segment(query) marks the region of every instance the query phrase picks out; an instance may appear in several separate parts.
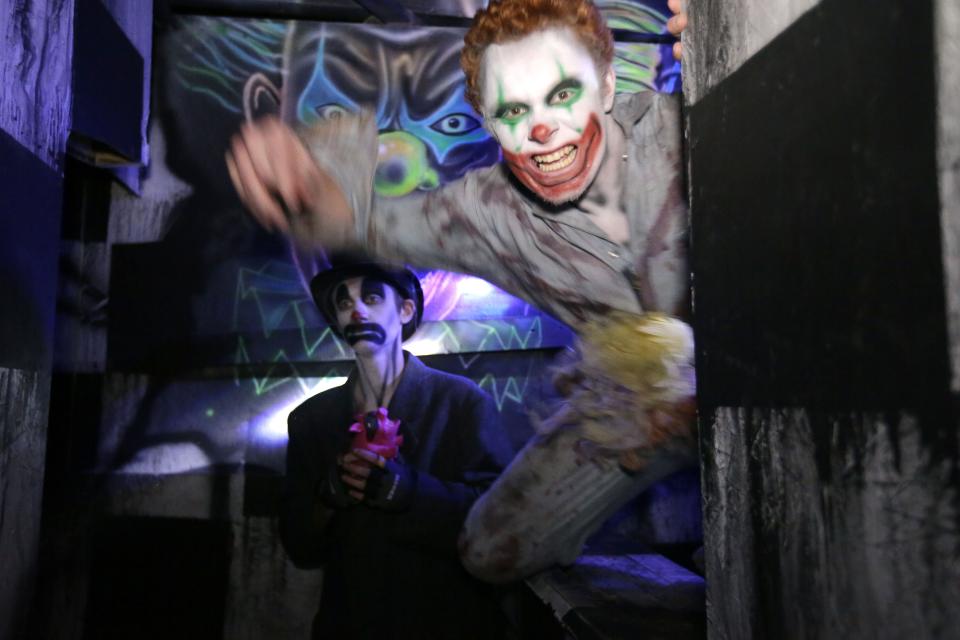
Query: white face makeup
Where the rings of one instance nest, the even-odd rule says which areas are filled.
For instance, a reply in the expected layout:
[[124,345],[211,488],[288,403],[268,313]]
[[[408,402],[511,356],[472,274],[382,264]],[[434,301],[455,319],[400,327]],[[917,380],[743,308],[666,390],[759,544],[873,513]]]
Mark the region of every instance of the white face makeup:
[[344,337],[357,353],[374,353],[385,348],[390,349],[402,340],[402,326],[413,317],[408,304],[397,307],[397,293],[391,286],[374,278],[354,277],[344,281],[333,290],[333,299],[337,322]]
[[518,179],[536,194],[548,202],[558,204],[579,198],[595,179],[605,154],[604,115],[613,107],[614,79],[612,71],[600,78],[592,56],[567,28],[553,28],[531,34],[517,41],[489,46],[484,53],[482,72],[482,100],[486,126],[501,144],[506,162]]

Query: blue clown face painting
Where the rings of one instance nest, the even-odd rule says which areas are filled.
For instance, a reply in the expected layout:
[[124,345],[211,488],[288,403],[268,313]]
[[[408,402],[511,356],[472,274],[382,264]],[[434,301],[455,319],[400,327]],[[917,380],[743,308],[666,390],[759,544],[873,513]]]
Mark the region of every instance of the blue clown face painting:
[[472,168],[490,165],[499,160],[499,147],[482,128],[480,116],[466,103],[459,61],[462,33],[456,30],[418,29],[308,23],[296,23],[288,32],[285,50],[286,77],[281,92],[281,115],[287,122],[301,127],[363,109],[374,111],[380,132],[378,164],[374,188],[380,196],[399,197],[417,190],[429,190],[456,179]]

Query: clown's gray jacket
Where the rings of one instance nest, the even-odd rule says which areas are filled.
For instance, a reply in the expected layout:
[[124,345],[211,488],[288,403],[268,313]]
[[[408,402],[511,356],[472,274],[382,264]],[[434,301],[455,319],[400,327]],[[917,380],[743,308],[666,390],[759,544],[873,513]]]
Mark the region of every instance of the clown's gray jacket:
[[[689,285],[686,251],[688,221],[683,192],[681,117],[678,96],[648,92],[617,96],[608,126],[620,126],[626,138],[627,157],[607,159],[624,164],[620,203],[628,218],[630,237],[625,246],[610,240],[574,202],[563,206],[547,206],[517,182],[503,163],[469,172],[463,178],[435,190],[398,198],[375,197],[371,191],[376,158],[376,131],[370,118],[350,120],[351,128],[335,135],[328,129],[303,136],[316,161],[334,175],[354,209],[355,241],[376,256],[386,260],[477,275],[542,309],[577,330],[585,323],[612,310],[656,311],[685,316]],[[309,232],[294,230],[310,242]]]

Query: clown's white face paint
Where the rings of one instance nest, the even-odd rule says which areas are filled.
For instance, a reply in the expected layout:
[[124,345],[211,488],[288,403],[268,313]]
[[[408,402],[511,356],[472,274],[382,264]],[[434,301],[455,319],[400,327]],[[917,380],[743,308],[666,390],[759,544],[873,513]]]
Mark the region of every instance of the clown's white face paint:
[[612,70],[600,77],[592,57],[571,31],[565,28],[550,28],[509,43],[490,45],[484,53],[482,72],[482,100],[486,126],[501,144],[507,164],[519,180],[538,196],[550,203],[559,204],[579,198],[596,177],[606,151],[605,114],[612,109],[615,80]]
[[373,278],[354,277],[344,280],[333,292],[337,321],[345,338],[358,355],[362,356],[383,351],[389,352],[401,343],[402,325],[411,319],[412,313],[407,305],[398,309],[396,291],[389,285]]

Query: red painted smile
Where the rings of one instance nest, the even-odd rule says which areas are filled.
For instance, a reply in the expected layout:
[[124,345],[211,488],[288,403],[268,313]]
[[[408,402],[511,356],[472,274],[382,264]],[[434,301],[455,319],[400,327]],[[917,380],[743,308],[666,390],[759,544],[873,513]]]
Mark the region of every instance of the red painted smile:
[[584,131],[579,139],[553,150],[542,153],[515,154],[503,149],[504,158],[514,175],[526,186],[548,202],[559,203],[577,198],[589,186],[588,182],[593,176],[592,168],[596,165],[601,147],[602,133],[597,115],[592,113]]

